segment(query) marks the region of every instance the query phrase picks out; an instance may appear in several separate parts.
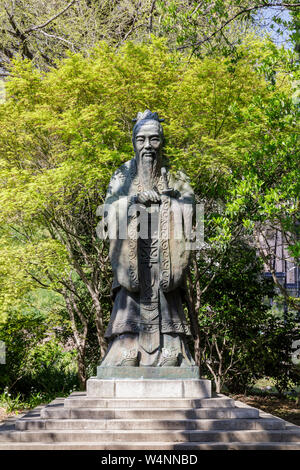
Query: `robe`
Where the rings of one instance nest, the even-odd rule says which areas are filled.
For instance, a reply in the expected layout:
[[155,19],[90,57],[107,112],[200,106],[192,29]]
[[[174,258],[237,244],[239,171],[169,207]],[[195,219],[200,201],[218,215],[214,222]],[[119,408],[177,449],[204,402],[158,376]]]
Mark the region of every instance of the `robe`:
[[[192,226],[194,210],[194,195],[187,178],[181,171],[174,175],[167,170],[168,186],[178,191],[178,198],[161,195],[161,204],[148,209],[136,202],[136,195],[145,190],[138,176],[136,160],[134,158],[124,164],[114,173],[109,184],[104,208],[103,229],[110,240],[110,249],[109,254],[114,276],[112,288],[114,303],[110,320],[105,334],[106,338],[111,340],[116,336],[126,333],[135,333],[140,335],[140,344],[149,354],[159,348],[160,334],[179,335],[183,337],[191,336],[190,329],[184,313],[183,304],[185,277],[190,257],[190,243],[193,237]],[[153,187],[159,194],[165,188],[162,176],[153,181]]]

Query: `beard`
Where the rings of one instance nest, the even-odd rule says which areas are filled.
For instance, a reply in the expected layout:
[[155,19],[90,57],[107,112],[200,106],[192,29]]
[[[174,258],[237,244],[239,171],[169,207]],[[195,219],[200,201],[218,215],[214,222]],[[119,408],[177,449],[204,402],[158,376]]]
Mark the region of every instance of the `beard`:
[[138,156],[137,160],[138,164],[138,173],[140,178],[143,182],[145,189],[153,189],[154,179],[159,174],[160,166],[159,161],[160,163],[160,159],[157,155],[152,158],[142,156]]

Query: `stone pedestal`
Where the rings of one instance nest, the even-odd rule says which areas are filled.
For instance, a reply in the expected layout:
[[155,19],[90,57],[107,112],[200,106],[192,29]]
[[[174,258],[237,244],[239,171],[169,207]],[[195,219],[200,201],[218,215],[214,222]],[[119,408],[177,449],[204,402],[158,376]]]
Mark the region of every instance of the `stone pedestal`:
[[199,368],[195,366],[187,367],[135,367],[131,366],[123,367],[105,367],[99,366],[97,369],[97,376],[90,378],[87,382],[87,397],[110,398],[207,398],[211,398],[211,381],[200,379],[199,372]]
[[148,367],[118,366],[112,367],[114,366],[107,367],[99,366],[97,369],[97,379],[168,379],[166,380],[175,379],[200,379],[199,370],[198,366],[184,367]]
[[104,379],[100,379],[96,377],[92,377],[87,382],[87,397],[110,398],[200,398],[211,398],[211,381],[200,379],[145,379],[141,378],[137,379],[120,378]]

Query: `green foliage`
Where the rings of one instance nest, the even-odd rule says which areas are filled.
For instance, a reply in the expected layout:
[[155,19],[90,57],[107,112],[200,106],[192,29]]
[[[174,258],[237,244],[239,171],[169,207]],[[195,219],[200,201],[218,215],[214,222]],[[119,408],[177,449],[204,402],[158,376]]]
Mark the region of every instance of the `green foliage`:
[[[203,294],[202,305],[199,314],[199,324],[201,333],[200,340],[202,347],[202,371],[212,378],[220,391],[224,385],[232,392],[243,393],[260,378],[266,376],[274,378],[277,390],[282,392],[297,384],[297,375],[291,359],[293,341],[299,337],[294,315],[282,319],[276,318],[265,303],[263,299],[274,296],[272,283],[263,277],[262,265],[254,249],[240,242],[231,244],[219,266],[218,273],[207,292]],[[208,280],[202,277],[201,282],[205,286]],[[206,276],[212,276],[210,271]]]
[[[225,382],[227,385],[231,377],[235,377],[241,385],[245,379],[244,366],[247,362],[246,383],[250,382],[256,372],[255,366],[247,361],[249,349],[255,344],[260,334],[260,330],[267,317],[267,308],[264,304],[263,300],[265,296],[272,295],[272,286],[262,277],[262,265],[254,249],[244,242],[238,240],[230,243],[219,262],[218,271],[209,288],[202,296],[202,304],[199,314],[200,342],[202,349],[202,360],[203,368],[215,382],[219,392]],[[200,285],[206,285],[216,267],[212,267],[210,271],[206,271],[200,280]],[[200,270],[204,264],[200,259],[198,263]]]
[[[297,108],[290,96],[297,73],[289,66],[290,53],[276,49],[270,41],[262,41],[249,37],[233,57],[219,56],[208,58],[193,57],[189,62],[179,53],[169,51],[166,41],[153,38],[150,44],[127,43],[116,50],[103,41],[86,56],[72,53],[47,73],[40,72],[27,60],[15,60],[6,86],[7,101],[0,105],[0,202],[2,209],[0,216],[0,312],[5,320],[1,333],[10,345],[10,354],[16,355],[16,365],[5,369],[3,384],[12,384],[12,375],[26,391],[32,381],[45,388],[47,374],[58,374],[56,388],[66,375],[68,383],[73,384],[73,371],[68,368],[73,356],[63,354],[55,338],[44,345],[46,330],[38,316],[24,314],[25,297],[37,285],[57,293],[56,304],[63,301],[63,307],[49,314],[50,318],[66,317],[76,345],[77,358],[89,373],[104,349],[103,333],[110,309],[109,292],[111,274],[107,266],[107,251],[95,235],[97,206],[103,202],[109,178],[119,165],[132,157],[131,135],[132,119],[140,109],[150,108],[166,119],[164,129],[167,136],[166,155],[175,169],[181,167],[189,174],[198,199],[224,203],[224,212],[210,206],[206,215],[208,252],[203,283],[213,281],[199,310],[201,327],[214,335],[213,328],[218,325],[218,333],[229,347],[225,351],[227,364],[231,362],[233,344],[238,350],[238,362],[242,365],[245,355],[245,345],[253,343],[263,322],[262,286],[255,278],[258,272],[256,261],[240,247],[231,253],[235,239],[253,231],[257,224],[271,220],[290,230],[298,209],[299,171],[297,152]],[[58,363],[64,372],[61,377],[57,371]],[[298,245],[290,243],[290,250],[296,250]],[[87,376],[85,370],[81,377],[82,384]],[[37,375],[28,370],[30,364]]]
[[5,323],[0,324],[0,340],[4,342],[6,347],[6,363],[1,365],[0,386],[2,390],[8,389],[10,394],[27,397],[32,393],[32,389],[38,390],[44,394],[54,394],[60,391],[68,391],[77,385],[77,376],[75,363],[76,353],[73,349],[65,350],[56,336],[52,317],[42,314],[41,310],[28,308],[20,312],[11,311]]
[[7,414],[13,412],[17,415],[21,411],[34,408],[40,405],[44,405],[57,398],[57,392],[59,392],[60,396],[68,396],[71,390],[66,390],[63,392],[59,389],[53,393],[49,392],[44,392],[36,391],[32,386],[30,390],[30,395],[25,396],[20,393],[10,393],[10,392],[7,386],[1,394],[0,392],[0,407],[4,408]]
[[292,347],[293,341],[299,338],[299,332],[294,318],[290,318],[289,321],[280,320],[269,313],[261,320],[255,336],[252,341],[248,341],[245,349],[240,356],[240,360],[238,366],[232,369],[227,378],[226,385],[228,389],[234,392],[243,393],[251,388],[257,379],[265,377],[271,377],[274,381],[277,391],[281,394],[297,386],[299,374],[291,361]]
[[[25,1],[1,0],[0,5],[0,18],[2,26],[0,44],[0,62],[1,68],[7,69],[11,60],[19,54],[23,58],[29,58],[40,70],[47,70],[70,52],[80,52],[88,56],[91,48],[101,41],[105,41],[114,47],[119,47],[129,40],[140,43],[151,40],[152,35],[165,38],[171,49],[180,48],[190,54],[196,53],[201,55],[219,53],[234,54],[236,46],[243,41],[248,31],[254,29],[253,17],[258,25],[262,23],[256,13],[265,9],[266,2],[262,0],[247,1],[233,0],[207,0],[200,2],[196,0],[143,0],[139,1],[133,0],[75,0],[68,2],[61,0],[33,0]],[[293,0],[267,2],[271,10],[274,10],[273,25],[281,23],[291,29],[293,41],[297,33],[294,29],[297,16],[297,7],[290,10],[295,14],[295,21],[287,22],[279,16],[276,7],[285,10]],[[255,27],[258,35],[259,28]]]
[[[148,108],[155,109],[166,118],[167,152],[176,164],[183,163],[196,182],[199,175],[218,166],[221,174],[240,164],[248,144],[255,145],[256,136],[267,132],[264,113],[265,102],[272,99],[273,93],[266,85],[263,75],[253,67],[252,63],[265,54],[266,46],[253,41],[249,43],[250,50],[241,49],[242,56],[232,71],[227,60],[220,57],[213,59],[193,59],[188,66],[182,56],[168,52],[165,42],[156,40],[150,45],[135,45],[128,43],[117,52],[103,43],[85,58],[79,54],[73,54],[56,69],[45,75],[40,74],[28,61],[17,61],[12,71],[12,78],[7,83],[8,100],[1,108],[0,116],[2,128],[0,146],[2,156],[1,173],[6,191],[1,192],[1,203],[4,209],[2,220],[18,210],[29,219],[51,201],[58,209],[74,192],[74,185],[78,191],[78,198],[89,188],[104,189],[113,169],[122,161],[130,157],[131,147],[129,139],[132,119],[137,109]],[[18,198],[14,202],[12,196],[17,190]],[[249,115],[252,122],[248,126]],[[287,89],[284,83],[280,88]]]
[[[248,127],[249,115],[253,106],[253,96],[263,104],[273,95],[263,78],[251,65],[260,52],[259,45],[244,52],[233,73],[225,59],[194,59],[188,67],[181,56],[168,52],[165,42],[156,40],[150,45],[134,45],[128,42],[118,53],[103,42],[86,58],[74,53],[56,69],[44,75],[39,72],[27,61],[16,61],[7,85],[7,102],[0,107],[1,134],[0,139],[1,162],[0,167],[1,183],[0,200],[2,209],[0,217],[2,224],[7,224],[2,243],[2,255],[6,260],[3,279],[12,279],[16,274],[24,280],[23,288],[28,288],[31,281],[26,273],[37,262],[37,269],[42,272],[51,268],[52,278],[65,270],[69,261],[65,243],[58,238],[50,240],[49,229],[54,214],[76,212],[90,192],[97,192],[91,210],[96,210],[97,204],[102,203],[107,183],[114,169],[131,156],[130,134],[131,120],[138,109],[150,108],[155,109],[166,118],[167,154],[175,166],[183,166],[190,175],[197,191],[221,191],[232,168],[240,168],[246,145],[244,137],[255,142],[258,131],[262,134],[266,131],[261,109],[256,105],[256,113]],[[16,238],[13,229],[21,228],[19,224],[26,225],[25,236]],[[29,228],[35,234],[30,244],[26,239]],[[11,286],[5,286],[3,295],[12,296]],[[7,273],[16,267],[25,267],[17,273]],[[7,238],[15,240],[15,244],[7,246]],[[7,297],[2,306],[7,309]],[[201,186],[197,186],[201,174]],[[132,70],[136,77],[132,81]],[[94,227],[98,223],[94,217]]]
[[[299,329],[293,315],[286,315],[285,319],[279,320],[272,317],[266,322],[261,331],[260,354],[260,369],[265,375],[273,378],[277,389],[280,394],[298,384],[299,377],[299,373],[291,362],[292,350],[292,346],[293,342],[299,339]],[[253,352],[257,354],[258,351]]]
[[[105,188],[114,169],[131,156],[130,132],[132,119],[138,109],[155,109],[166,118],[165,131],[168,138],[166,152],[173,165],[183,167],[191,177],[193,185],[200,196],[223,197],[233,170],[239,173],[249,166],[249,158],[263,156],[271,138],[288,139],[286,149],[293,138],[292,121],[278,127],[269,134],[281,108],[271,117],[266,111],[285,99],[289,81],[287,76],[275,90],[269,88],[256,62],[270,56],[271,43],[261,43],[249,38],[250,43],[240,48],[240,59],[233,65],[227,58],[193,59],[188,66],[182,56],[168,51],[164,40],[155,40],[149,45],[135,45],[129,42],[117,52],[103,42],[86,58],[79,54],[72,54],[55,69],[43,75],[27,61],[16,61],[7,84],[7,102],[0,106],[1,135],[0,140],[1,161],[0,166],[1,187],[0,194],[1,212],[0,219],[5,228],[1,243],[1,277],[4,281],[0,289],[2,300],[2,312],[33,284],[30,275],[39,272],[40,280],[48,284],[47,273],[57,280],[70,264],[70,254],[66,248],[66,241],[48,232],[54,218],[57,225],[69,214],[78,219],[83,216],[80,207],[89,205],[92,214],[103,200]],[[237,186],[234,204],[241,204],[240,190]],[[270,208],[270,196],[276,201],[274,193],[269,192],[265,204]],[[271,136],[261,151],[263,136]],[[96,228],[97,222],[94,214],[90,224]],[[245,215],[244,225],[252,224]],[[277,59],[277,69],[284,68]],[[257,157],[251,166],[256,170]],[[15,230],[20,230],[22,235],[17,236]],[[55,279],[50,285],[57,287]],[[253,187],[253,177],[248,183]],[[228,233],[228,227],[221,230]],[[248,158],[250,147],[253,151]],[[271,161],[264,157],[264,162]]]

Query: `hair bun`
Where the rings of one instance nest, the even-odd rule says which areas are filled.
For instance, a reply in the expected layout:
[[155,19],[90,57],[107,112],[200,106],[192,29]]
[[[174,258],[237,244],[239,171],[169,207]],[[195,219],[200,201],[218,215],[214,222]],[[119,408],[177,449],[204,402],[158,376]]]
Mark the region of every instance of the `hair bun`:
[[138,122],[144,120],[155,120],[159,122],[164,122],[164,119],[159,118],[158,113],[156,112],[153,113],[148,109],[143,112],[138,112],[137,117],[131,120],[134,122]]

